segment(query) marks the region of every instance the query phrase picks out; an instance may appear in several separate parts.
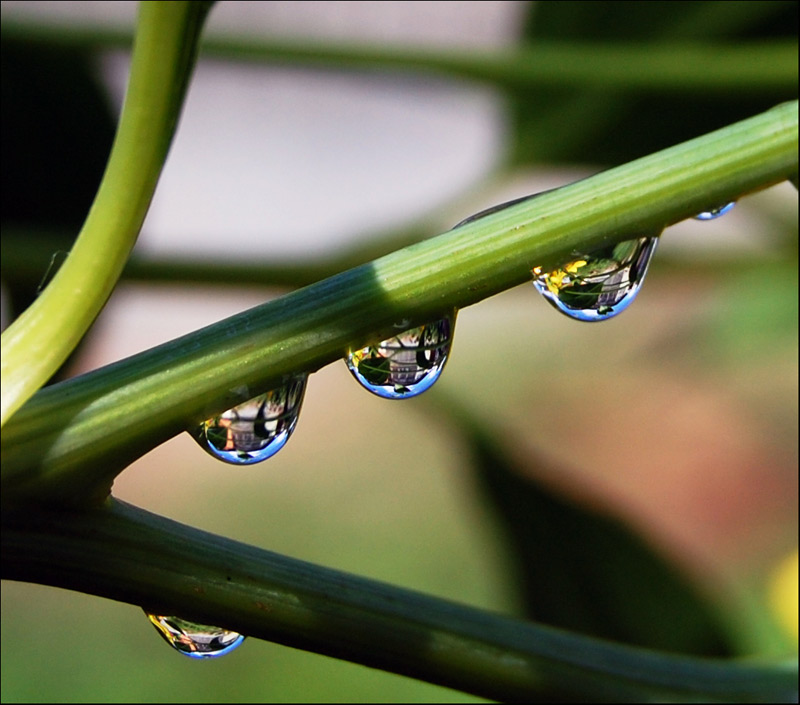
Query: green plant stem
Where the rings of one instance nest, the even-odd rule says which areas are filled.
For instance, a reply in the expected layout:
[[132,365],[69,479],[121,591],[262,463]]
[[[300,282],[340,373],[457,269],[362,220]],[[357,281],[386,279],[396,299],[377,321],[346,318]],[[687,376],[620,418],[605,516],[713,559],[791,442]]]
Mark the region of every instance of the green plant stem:
[[445,311],[464,307],[530,279],[533,266],[549,267],[571,252],[651,232],[743,194],[786,179],[797,170],[797,106],[795,101],[709,134],[501,210],[446,233],[312,285],[178,339],[76,379],[43,389],[8,424],[2,437],[2,493],[4,501],[91,502],[105,497],[115,476],[144,452],[210,416],[282,383],[287,375],[315,370],[345,355],[348,348],[388,336],[399,319],[413,326],[438,318]]
[[89,328],[111,294],[135,241],[148,208],[175,129],[194,60],[201,26],[209,5],[204,2],[144,2],[141,6],[127,95],[108,164],[96,197],[79,236],[67,260],[41,295],[2,335],[2,424],[62,365]]
[[[797,45],[790,43],[751,43],[747,46],[709,46],[672,42],[633,45],[543,41],[511,49],[412,49],[360,44],[340,45],[294,41],[209,39],[203,43],[203,51],[209,54],[250,61],[288,61],[313,65],[412,70],[440,73],[511,88],[553,87],[562,88],[603,88],[607,90],[712,91],[744,90],[762,92],[784,88],[797,83]],[[703,65],[703,71],[697,71],[697,65]]]
[[3,577],[55,585],[144,606],[147,610],[220,626],[253,636],[395,672],[501,701],[710,702],[791,702],[797,685],[797,665],[694,659],[615,644],[493,614],[288,558],[193,529],[114,500],[90,512],[5,512],[2,539]]
[[[217,262],[171,255],[149,256],[132,255],[123,270],[122,279],[127,282],[161,284],[173,286],[184,284],[202,286],[253,287],[294,289],[311,284],[423,239],[422,232],[415,229],[385,240],[379,232],[372,240],[330,255],[289,260],[277,263],[267,259],[259,260]],[[748,268],[759,267],[766,273],[773,267],[783,265],[797,253],[797,239],[774,242],[771,249],[759,254],[756,261],[750,251],[727,253],[723,260],[700,259],[681,252],[659,253],[658,272],[679,270],[696,275],[727,277]],[[36,235],[41,248],[34,252],[29,249],[29,229],[16,229],[9,227],[4,229],[2,244],[3,267],[11,276],[34,285],[41,279],[62,240],[54,238],[50,247],[43,235]]]
[[[407,47],[299,39],[224,37],[215,36],[203,39],[202,50],[204,56],[244,61],[302,64],[313,66],[436,73],[508,87],[600,88],[617,90],[720,91],[743,90],[759,93],[786,90],[795,93],[798,77],[796,41],[707,45],[674,41],[628,44],[604,44],[574,41],[543,41],[508,49]],[[3,37],[73,46],[108,47],[129,45],[129,33],[122,31],[53,27],[11,19],[3,23]]]

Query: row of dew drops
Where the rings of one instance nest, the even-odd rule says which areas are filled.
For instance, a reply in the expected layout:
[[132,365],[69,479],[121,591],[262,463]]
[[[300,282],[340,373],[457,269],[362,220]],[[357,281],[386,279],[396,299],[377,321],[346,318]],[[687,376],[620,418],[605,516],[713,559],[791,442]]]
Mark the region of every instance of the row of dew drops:
[[[640,289],[659,238],[660,231],[604,246],[582,254],[575,254],[560,266],[547,272],[536,266],[532,271],[534,286],[550,304],[569,317],[581,321],[602,321],[616,316],[629,306]],[[402,332],[377,344],[350,351],[345,359],[347,367],[358,382],[370,392],[387,399],[405,399],[417,396],[431,387],[439,377],[448,358],[452,342],[456,315],[455,309],[437,321],[402,331],[406,323],[396,325]],[[214,457],[231,464],[246,465],[262,462],[275,454],[285,445],[296,426],[306,386],[307,374],[293,376],[289,382],[208,419],[190,432],[200,446]],[[229,653],[240,645],[246,637],[234,631],[188,621],[178,617],[160,615],[144,610],[161,636],[180,653],[195,659],[213,658]],[[542,194],[536,194],[488,208],[458,223],[457,227]],[[716,219],[735,207],[732,202],[697,214],[695,218],[702,221]]]

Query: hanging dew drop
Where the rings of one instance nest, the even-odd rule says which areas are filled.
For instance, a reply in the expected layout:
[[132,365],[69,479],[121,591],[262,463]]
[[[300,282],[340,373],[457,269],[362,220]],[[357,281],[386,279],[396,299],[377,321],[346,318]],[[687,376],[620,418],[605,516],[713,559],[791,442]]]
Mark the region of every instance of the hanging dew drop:
[[534,285],[550,304],[569,317],[583,321],[602,321],[617,315],[628,307],[639,291],[658,241],[657,235],[628,240],[594,250],[586,254],[573,255],[571,259],[555,269],[544,273],[540,267],[533,268]]
[[431,387],[440,376],[450,352],[456,315],[455,311],[450,315],[431,323],[409,329],[376,345],[369,346],[350,352],[345,360],[349,370],[360,384],[369,391],[381,397],[391,399],[403,399],[417,396]]
[[219,415],[211,417],[194,429],[192,435],[202,448],[215,457],[231,464],[242,465],[257,463],[267,459],[276,453],[286,444],[296,425],[306,386],[307,375],[299,375],[285,385],[260,395],[234,407]]
[[703,221],[712,220],[722,216],[731,211],[735,205],[735,201],[733,201],[722,205],[702,212],[693,217],[694,219]]
[[[617,315],[628,307],[639,291],[658,241],[659,231],[654,234],[619,242],[615,245],[602,247],[585,254],[573,252],[570,260],[552,271],[544,272],[540,266],[533,269],[534,285],[553,306],[569,317],[585,321],[601,321]],[[455,227],[459,227],[547,193],[555,189],[550,190],[514,199],[479,212],[459,222]],[[731,203],[697,216],[716,217],[729,211],[735,203]]]
[[144,611],[158,632],[167,643],[179,652],[191,658],[197,659],[214,658],[227,654],[235,649],[244,641],[245,637],[238,633],[217,627],[195,623],[172,616],[163,616]]

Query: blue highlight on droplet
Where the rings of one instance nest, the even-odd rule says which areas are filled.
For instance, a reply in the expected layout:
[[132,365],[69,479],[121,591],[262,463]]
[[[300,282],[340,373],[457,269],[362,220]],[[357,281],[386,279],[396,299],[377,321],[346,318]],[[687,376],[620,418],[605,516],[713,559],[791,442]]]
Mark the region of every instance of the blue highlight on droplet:
[[735,205],[735,201],[733,201],[697,214],[694,219],[702,221],[712,220],[722,216],[731,211]]
[[185,651],[178,649],[179,653],[193,659],[202,659],[217,658],[226,655],[236,649],[246,640],[244,635],[239,634],[234,640],[226,646],[215,651],[211,652],[189,651]]
[[159,634],[170,646],[183,655],[193,659],[203,659],[216,658],[227,654],[240,646],[246,637],[236,632],[213,626],[201,624],[185,620],[179,617],[159,615],[144,610],[151,623]]

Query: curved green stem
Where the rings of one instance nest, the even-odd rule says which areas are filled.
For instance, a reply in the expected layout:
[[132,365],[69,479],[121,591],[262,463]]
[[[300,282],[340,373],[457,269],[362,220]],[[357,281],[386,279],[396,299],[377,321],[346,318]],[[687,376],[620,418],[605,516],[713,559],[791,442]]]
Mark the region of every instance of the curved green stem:
[[464,307],[530,279],[533,266],[550,267],[567,253],[653,231],[753,190],[787,179],[797,168],[797,105],[795,101],[709,134],[480,218],[435,238],[411,246],[82,377],[43,389],[6,426],[2,440],[2,493],[4,501],[91,502],[105,497],[115,476],[140,455],[192,425],[280,384],[287,375],[315,370],[345,355],[350,345],[360,346],[391,333],[398,319],[415,326],[439,317],[443,311]]
[[395,672],[502,701],[687,702],[792,702],[797,686],[797,663],[759,663],[697,659],[625,646],[505,617],[295,560],[193,529],[114,500],[90,512],[5,512],[2,536],[3,577],[66,587],[143,606],[149,610],[228,628],[253,636]]
[[148,208],[175,129],[194,60],[201,26],[209,7],[206,2],[146,2],[141,5],[128,90],[108,164],[96,197],[79,236],[67,260],[41,295],[2,335],[2,366],[0,376],[3,424],[62,364],[91,325],[113,290],[135,241]]

